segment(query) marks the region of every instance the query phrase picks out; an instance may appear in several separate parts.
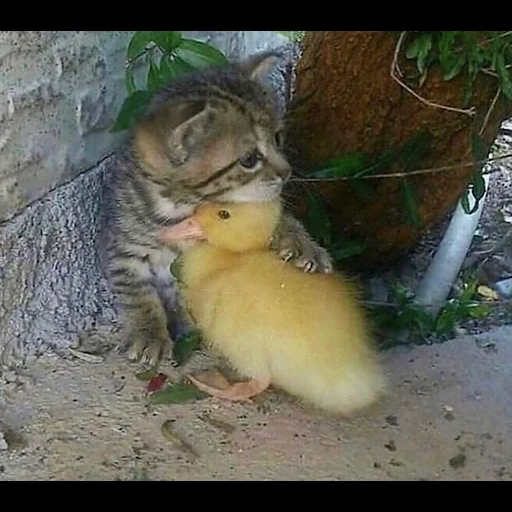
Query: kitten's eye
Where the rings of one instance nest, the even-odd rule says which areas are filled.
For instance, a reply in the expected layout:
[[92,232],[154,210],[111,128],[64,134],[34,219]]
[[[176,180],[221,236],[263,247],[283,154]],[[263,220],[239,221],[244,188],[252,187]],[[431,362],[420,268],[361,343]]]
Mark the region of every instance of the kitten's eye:
[[262,159],[263,157],[259,150],[257,149],[256,149],[248,153],[241,158],[240,158],[239,162],[244,168],[251,169],[255,167]]
[[231,216],[229,212],[225,210],[220,210],[218,213],[218,217],[223,220],[229,219]]
[[275,143],[277,147],[282,147],[282,146],[284,142],[284,134],[282,130],[280,130],[275,133]]

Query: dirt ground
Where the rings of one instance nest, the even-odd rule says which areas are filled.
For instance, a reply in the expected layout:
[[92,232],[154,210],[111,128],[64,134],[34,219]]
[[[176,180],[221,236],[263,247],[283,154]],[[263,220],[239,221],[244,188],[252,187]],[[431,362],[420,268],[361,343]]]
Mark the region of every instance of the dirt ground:
[[[87,362],[70,355],[64,358],[49,355],[35,361],[21,374],[4,374],[5,385],[0,397],[0,480],[512,480],[512,327],[505,327],[477,338],[469,336],[438,345],[414,347],[397,347],[384,353],[384,362],[391,379],[390,392],[380,404],[363,414],[348,420],[320,414],[275,391],[269,391],[250,404],[225,403],[213,398],[176,405],[149,406],[144,383],[135,378],[136,366],[128,364],[121,356],[111,353],[104,362]],[[164,421],[170,428],[171,437],[162,433]]]

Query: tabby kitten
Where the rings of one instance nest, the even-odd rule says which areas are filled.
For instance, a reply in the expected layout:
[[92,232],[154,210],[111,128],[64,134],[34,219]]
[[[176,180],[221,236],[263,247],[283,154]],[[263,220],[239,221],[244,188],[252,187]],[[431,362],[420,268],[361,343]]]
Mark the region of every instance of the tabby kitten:
[[[183,220],[202,200],[231,201],[267,201],[277,198],[290,174],[290,167],[281,149],[282,135],[274,96],[259,82],[278,56],[267,52],[243,63],[187,74],[175,80],[157,94],[144,115],[133,128],[131,139],[118,156],[105,191],[105,212],[107,216],[102,237],[106,251],[108,276],[120,310],[120,318],[129,358],[153,365],[165,354],[172,350],[172,337],[176,330],[178,316],[177,289],[169,267],[183,247],[166,247],[157,240],[157,234],[161,227]],[[332,268],[327,252],[312,241],[300,223],[291,217],[284,216],[271,245],[284,259],[291,260],[306,271],[330,272]]]

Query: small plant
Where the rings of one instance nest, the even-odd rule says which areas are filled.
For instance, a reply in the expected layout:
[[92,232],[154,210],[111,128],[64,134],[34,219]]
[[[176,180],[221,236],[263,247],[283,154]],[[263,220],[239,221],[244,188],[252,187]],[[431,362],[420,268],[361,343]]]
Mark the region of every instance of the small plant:
[[[512,76],[510,72],[512,65],[512,31],[406,31],[405,48],[405,57],[416,62],[416,75],[410,78],[417,78],[419,87],[425,83],[429,70],[434,66],[438,66],[442,72],[444,80],[449,81],[460,75],[465,76],[462,104],[468,106],[472,98],[475,81],[480,73],[496,77],[499,89],[496,98],[501,94],[512,101]],[[466,191],[462,198],[461,204],[466,213],[470,214],[476,211],[485,192],[485,184],[482,174],[483,164],[475,167]],[[474,134],[473,141],[473,154],[475,161],[484,161],[487,156],[480,134]],[[469,197],[470,193],[476,201],[472,209],[469,205]]]
[[[489,315],[490,311],[488,306],[475,300],[477,296],[478,281],[474,278],[470,278],[464,285],[463,289],[459,295],[450,299],[446,304],[436,319],[424,309],[414,302],[414,297],[403,286],[397,286],[392,289],[394,304],[389,306],[376,306],[372,308],[374,321],[381,329],[394,334],[406,334],[406,337],[397,337],[402,341],[413,341],[422,340],[427,336],[432,335],[440,340],[445,339],[453,335],[458,323],[469,318],[482,319]],[[396,339],[383,343],[384,346],[390,346],[396,343]]]
[[[375,192],[373,184],[364,178],[371,175],[386,173],[390,171],[393,165],[397,165],[405,173],[410,170],[414,170],[429,151],[432,138],[428,132],[421,132],[400,146],[386,150],[378,159],[373,160],[366,153],[357,152],[340,156],[329,161],[319,168],[308,174],[306,179],[325,180],[350,179],[349,183],[364,202],[371,201]],[[333,257],[337,261],[359,254],[364,251],[365,247],[358,243],[343,243],[335,238],[324,203],[323,198],[306,184],[308,195],[308,216],[305,223],[313,237],[320,243],[326,247]],[[405,176],[401,181],[401,186],[403,197],[403,213],[406,221],[417,226],[421,225],[414,188]]]
[[466,76],[466,84],[463,101],[465,105],[469,104],[472,94],[475,81],[479,73],[485,73],[496,77],[503,93],[507,98],[512,100],[512,82],[509,69],[512,64],[512,31],[416,31],[407,33],[406,47],[405,54],[407,58],[415,61],[420,86],[424,83],[427,77],[429,68],[434,65],[438,65],[442,71],[444,79],[448,81],[462,74]]
[[[181,74],[207,67],[225,64],[227,60],[223,53],[211,45],[195,40],[183,37],[181,32],[173,31],[137,31],[133,36],[128,45],[126,55],[126,77],[125,81],[128,95],[123,104],[112,131],[116,132],[128,129],[132,123],[144,110],[156,91]],[[146,78],[144,88],[139,88],[136,83],[136,72],[144,72]]]

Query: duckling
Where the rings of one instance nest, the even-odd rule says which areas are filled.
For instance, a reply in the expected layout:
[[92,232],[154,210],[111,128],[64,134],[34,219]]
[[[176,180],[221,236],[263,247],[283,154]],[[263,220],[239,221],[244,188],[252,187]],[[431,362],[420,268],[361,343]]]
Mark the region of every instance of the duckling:
[[199,388],[213,396],[230,400],[247,400],[273,385],[325,411],[346,415],[370,405],[380,396],[385,387],[385,380],[363,311],[358,304],[354,287],[341,275],[306,273],[283,261],[269,249],[270,240],[281,214],[280,201],[254,203],[203,203],[191,217],[180,223],[160,230],[160,238],[167,243],[176,244],[188,240],[203,240],[184,249],[180,275],[187,310],[203,333],[207,344],[224,356],[239,374],[250,380],[218,389],[189,376],[190,380]]

